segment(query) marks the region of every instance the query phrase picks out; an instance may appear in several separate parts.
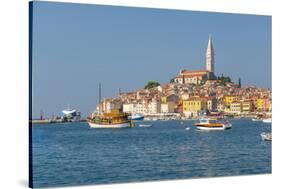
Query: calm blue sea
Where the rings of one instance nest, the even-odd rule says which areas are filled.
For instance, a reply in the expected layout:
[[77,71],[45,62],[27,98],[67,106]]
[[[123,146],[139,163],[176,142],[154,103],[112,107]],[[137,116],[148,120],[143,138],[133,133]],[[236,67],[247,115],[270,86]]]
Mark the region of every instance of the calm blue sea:
[[[148,128],[138,127],[138,124],[143,122],[137,122],[135,128],[131,129],[93,129],[89,127],[87,123],[75,123],[61,124],[33,125],[33,141],[32,145],[33,151],[33,181],[34,187],[41,187],[98,184],[132,182],[160,180],[178,179],[255,174],[260,174],[271,173],[271,142],[261,141],[260,132],[271,131],[271,124],[259,122],[253,122],[250,120],[229,120],[233,125],[232,129],[224,131],[200,131],[192,126],[195,121],[164,121],[144,122],[153,124],[153,126]],[[185,130],[188,126],[191,130]]]

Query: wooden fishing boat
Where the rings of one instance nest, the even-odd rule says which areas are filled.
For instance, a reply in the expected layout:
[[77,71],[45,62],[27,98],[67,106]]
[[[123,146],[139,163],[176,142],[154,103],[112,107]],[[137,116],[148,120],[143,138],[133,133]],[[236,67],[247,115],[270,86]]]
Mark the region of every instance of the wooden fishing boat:
[[129,114],[122,112],[118,109],[114,109],[110,111],[112,112],[106,113],[102,112],[101,109],[101,84],[99,84],[99,106],[98,111],[97,113],[93,113],[90,117],[87,118],[87,122],[91,128],[130,128],[134,127],[134,125],[133,120],[129,119]]
[[113,110],[109,113],[98,114],[91,116],[93,117],[88,118],[88,123],[91,128],[128,128],[133,127],[133,121],[128,118],[129,115],[125,113],[123,113],[118,110]]

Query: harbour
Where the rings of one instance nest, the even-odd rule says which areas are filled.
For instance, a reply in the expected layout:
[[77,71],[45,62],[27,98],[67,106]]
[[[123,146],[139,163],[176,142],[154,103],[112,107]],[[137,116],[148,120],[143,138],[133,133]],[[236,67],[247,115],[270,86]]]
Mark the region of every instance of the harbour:
[[29,184],[30,188],[72,186],[186,179],[264,174],[270,174],[272,170],[272,77],[271,38],[272,18],[268,15],[251,15],[204,12],[200,11],[166,10],[116,6],[48,3],[49,2],[30,2],[29,99]]
[[[260,134],[263,132],[271,132],[271,124],[260,121],[255,122],[250,119],[229,119],[233,126],[232,129],[221,131],[202,131],[193,126],[198,120],[139,121],[135,122],[135,127],[132,129],[92,129],[86,122],[75,122],[64,124],[36,124],[32,127],[33,137],[33,159],[34,187],[66,186],[68,185],[117,183],[141,181],[149,181],[173,179],[184,179],[205,177],[229,176],[255,174],[267,174],[271,173],[271,142],[262,140]],[[141,127],[140,124],[147,125],[153,125],[150,127]],[[59,177],[53,174],[57,172],[61,173]]]

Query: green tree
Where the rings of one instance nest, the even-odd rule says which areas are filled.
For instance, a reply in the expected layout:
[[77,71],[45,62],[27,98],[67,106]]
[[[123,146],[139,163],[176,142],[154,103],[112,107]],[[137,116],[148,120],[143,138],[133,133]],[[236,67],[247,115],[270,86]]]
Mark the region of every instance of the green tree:
[[170,83],[174,83],[175,81],[175,79],[173,77],[170,81]]
[[219,79],[224,86],[226,83],[231,83],[232,82],[230,77],[228,76],[224,76],[222,73],[221,77],[218,77],[218,81]]
[[156,87],[160,85],[158,82],[154,81],[150,81],[145,85],[144,89],[148,89]]
[[241,88],[241,78],[239,76],[238,83],[238,87]]

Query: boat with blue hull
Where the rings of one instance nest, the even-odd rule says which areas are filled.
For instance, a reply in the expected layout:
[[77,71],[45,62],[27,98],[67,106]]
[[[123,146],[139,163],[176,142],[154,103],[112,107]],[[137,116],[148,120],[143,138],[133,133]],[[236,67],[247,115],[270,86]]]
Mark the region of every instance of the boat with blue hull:
[[138,121],[136,120],[140,121],[144,120],[144,116],[141,114],[133,113],[129,118],[132,120]]

